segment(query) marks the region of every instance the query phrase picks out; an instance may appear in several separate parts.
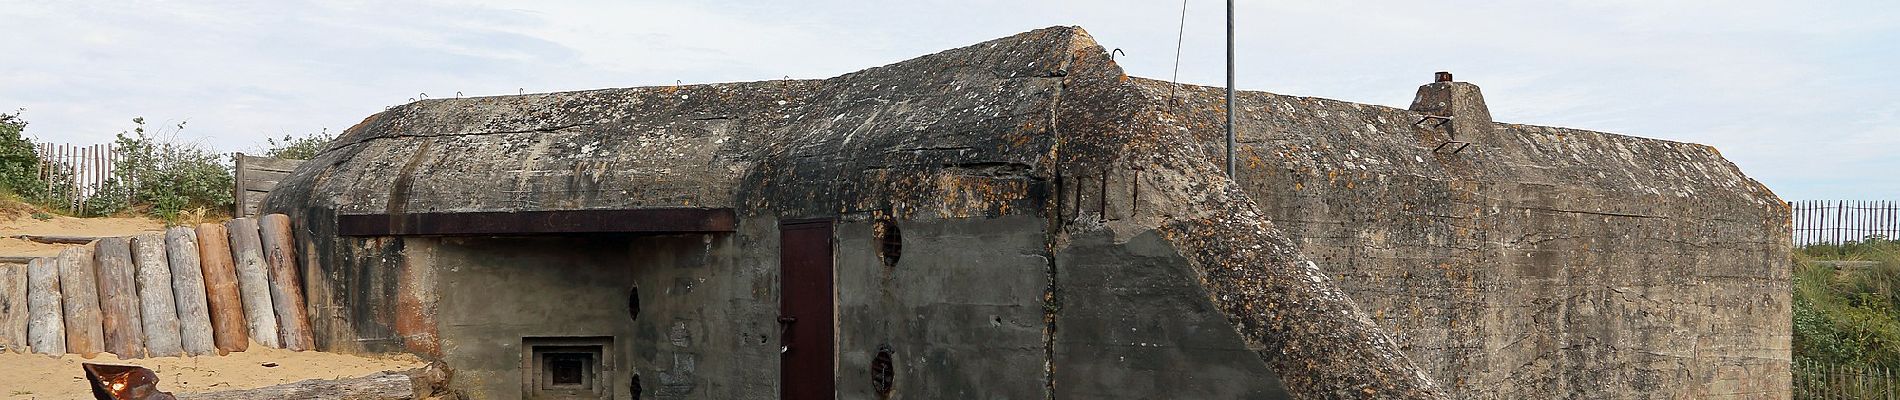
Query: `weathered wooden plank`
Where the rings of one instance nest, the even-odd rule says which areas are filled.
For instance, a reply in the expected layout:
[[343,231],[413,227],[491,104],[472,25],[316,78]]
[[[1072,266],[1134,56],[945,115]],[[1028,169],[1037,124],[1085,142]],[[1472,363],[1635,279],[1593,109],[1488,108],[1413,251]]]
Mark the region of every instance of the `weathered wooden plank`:
[[278,324],[271,295],[268,269],[265,263],[257,220],[250,218],[237,218],[227,222],[226,227],[236,268],[241,298],[252,340],[271,348],[282,348],[278,332]]
[[21,239],[40,243],[53,244],[87,244],[98,239],[100,237],[86,236],[56,235],[14,235],[13,238]]
[[247,164],[249,157],[241,153],[236,153],[234,157],[233,180],[233,184],[231,188],[234,201],[233,207],[233,215],[236,217],[243,217],[251,215],[245,212],[244,206],[246,199],[246,192],[238,182],[242,182],[246,178],[248,169]]
[[280,181],[289,176],[290,172],[286,171],[256,170],[246,171],[245,180],[252,180],[275,181]]
[[102,328],[104,332],[106,350],[122,358],[143,358],[145,354],[143,327],[140,312],[136,273],[132,258],[129,240],[124,238],[110,237],[94,242],[94,256],[97,267],[97,275]]
[[28,340],[33,352],[43,354],[66,354],[66,347],[63,317],[63,302],[61,298],[58,264],[55,258],[41,258],[30,261],[28,265],[28,306],[30,317],[28,332]]
[[241,155],[244,166],[247,171],[264,171],[293,172],[304,160],[293,160],[270,157],[265,157],[245,155]]
[[248,178],[238,183],[242,190],[256,192],[268,192],[278,185],[279,181],[275,180],[252,179]]
[[184,356],[180,335],[180,326],[172,281],[172,273],[166,252],[164,235],[160,233],[148,233],[132,237],[133,259],[136,266],[139,301],[147,353],[152,356]]
[[28,352],[28,328],[30,317],[28,298],[28,279],[25,265],[16,265],[0,264],[0,353],[9,352]]
[[63,311],[65,339],[67,351],[90,359],[105,350],[105,339],[101,321],[100,297],[97,287],[97,277],[91,248],[87,246],[64,249],[57,259]]
[[199,253],[206,289],[209,317],[213,330],[215,346],[220,354],[247,351],[250,341],[250,331],[246,322],[238,281],[227,232],[223,224],[205,223],[198,226],[196,230]]
[[189,355],[201,355],[214,354],[216,350],[203,272],[200,265],[196,231],[192,228],[180,226],[168,229],[164,238],[174,292],[174,296],[179,322],[179,337],[182,350]]
[[260,235],[266,262],[270,272],[272,298],[278,320],[283,348],[300,351],[313,349],[314,337],[309,325],[302,288],[291,221],[286,214],[270,214],[259,218]]
[[319,380],[315,379],[261,388],[201,393],[176,394],[179,400],[288,400],[321,399],[386,400],[416,400],[420,383],[410,376],[391,372],[384,372],[365,377],[331,380]]

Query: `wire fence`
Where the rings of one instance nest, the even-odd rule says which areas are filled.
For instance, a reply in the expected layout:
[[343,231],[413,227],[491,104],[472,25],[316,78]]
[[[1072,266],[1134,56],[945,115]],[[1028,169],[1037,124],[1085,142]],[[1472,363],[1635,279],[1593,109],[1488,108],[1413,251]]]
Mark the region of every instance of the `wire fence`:
[[1900,236],[1900,201],[1879,200],[1869,201],[1839,200],[1810,200],[1789,202],[1792,212],[1792,232],[1795,247],[1817,244],[1840,244],[1860,241],[1872,238],[1891,239]]
[[1792,399],[1803,400],[1864,399],[1891,400],[1900,399],[1900,376],[1896,376],[1891,369],[1880,367],[1861,367],[1805,363],[1798,363],[1793,367]]

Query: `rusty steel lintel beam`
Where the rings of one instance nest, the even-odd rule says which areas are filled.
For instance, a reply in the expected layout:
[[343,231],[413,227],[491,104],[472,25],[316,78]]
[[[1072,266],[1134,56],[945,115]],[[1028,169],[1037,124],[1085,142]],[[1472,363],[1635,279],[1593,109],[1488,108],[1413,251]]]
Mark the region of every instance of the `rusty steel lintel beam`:
[[577,233],[664,233],[731,232],[736,229],[736,216],[731,208],[661,208],[657,209],[529,211],[515,212],[473,212],[337,215],[338,234],[342,236],[425,236],[554,234]]

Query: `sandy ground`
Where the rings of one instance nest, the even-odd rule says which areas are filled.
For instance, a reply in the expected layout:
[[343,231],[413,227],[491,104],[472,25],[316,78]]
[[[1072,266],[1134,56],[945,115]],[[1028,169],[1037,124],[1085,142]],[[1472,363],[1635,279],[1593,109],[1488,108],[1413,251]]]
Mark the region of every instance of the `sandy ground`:
[[129,236],[147,232],[160,232],[165,228],[161,221],[144,218],[77,218],[55,215],[49,220],[40,220],[27,215],[19,215],[0,224],[0,252],[0,256],[55,256],[63,249],[72,245],[43,244],[12,237],[22,235],[97,236]]
[[[89,360],[73,355],[58,357],[34,354],[0,353],[0,400],[54,399],[64,400],[91,398],[80,364],[84,362],[143,366],[157,373],[161,390],[178,394],[256,388],[312,379],[336,379],[366,376],[383,371],[397,371],[419,368],[425,365],[411,356],[383,359],[307,351],[303,352],[267,348],[253,343],[250,351],[229,354],[225,356],[173,357],[121,360],[108,353]],[[265,367],[265,363],[274,363],[275,367]]]

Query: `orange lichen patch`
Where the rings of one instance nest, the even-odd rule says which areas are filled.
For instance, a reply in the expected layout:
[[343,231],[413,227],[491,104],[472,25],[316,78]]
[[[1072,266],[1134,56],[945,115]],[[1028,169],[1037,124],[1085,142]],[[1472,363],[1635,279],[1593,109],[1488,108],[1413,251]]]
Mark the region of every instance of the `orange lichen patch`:
[[938,176],[936,189],[941,201],[936,209],[940,217],[965,218],[993,213],[1000,214],[1008,213],[1012,202],[1028,199],[1030,186],[1027,181],[944,174]]
[[1246,166],[1251,169],[1261,169],[1267,166],[1266,161],[1260,156],[1256,150],[1248,149],[1247,151]]

